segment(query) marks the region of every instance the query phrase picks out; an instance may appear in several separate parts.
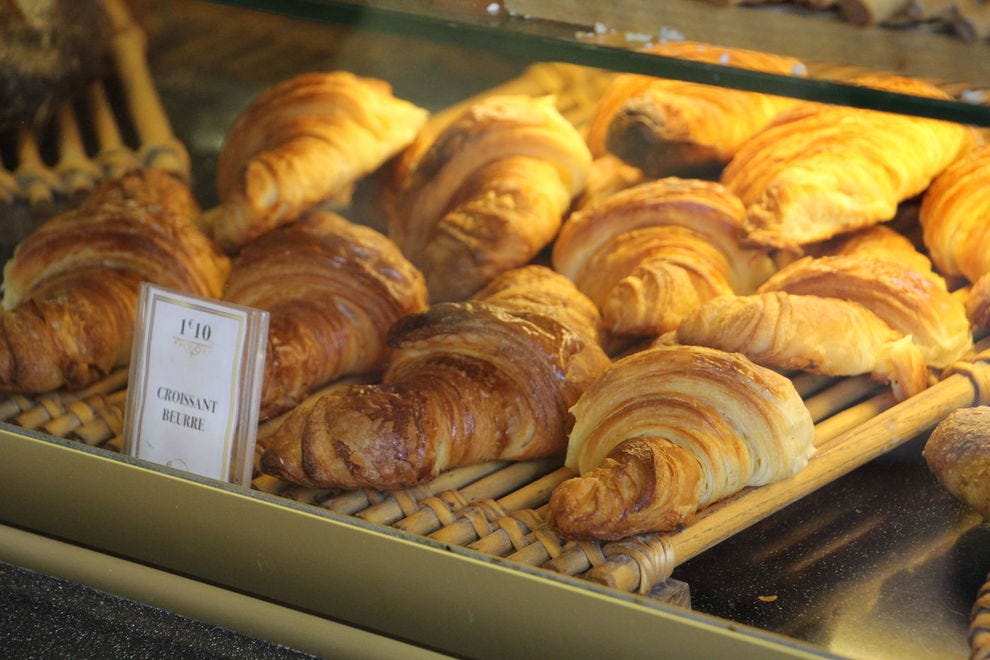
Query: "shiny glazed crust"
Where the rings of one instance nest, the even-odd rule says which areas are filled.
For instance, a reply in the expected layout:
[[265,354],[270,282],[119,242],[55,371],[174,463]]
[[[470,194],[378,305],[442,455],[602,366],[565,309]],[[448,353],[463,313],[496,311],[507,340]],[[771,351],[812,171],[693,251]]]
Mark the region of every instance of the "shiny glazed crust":
[[[571,422],[567,410],[608,365],[608,359],[596,341],[597,319],[589,302],[566,303],[581,294],[563,277],[544,267],[531,266],[505,273],[496,280],[490,301],[483,293],[470,302],[436,304],[424,313],[404,317],[389,332],[390,359],[380,384],[347,387],[319,398],[313,407],[291,413],[262,457],[262,470],[290,481],[323,487],[392,489],[417,484],[453,466],[495,459],[524,460],[563,452]],[[511,281],[514,277],[526,280],[517,288]],[[577,322],[560,311],[569,307]],[[547,303],[543,305],[541,291],[547,291]]]
[[236,260],[223,296],[229,301],[270,312],[269,329],[261,403],[262,419],[292,408],[313,388],[341,375],[367,372],[380,368],[384,352],[384,338],[390,326],[402,316],[425,310],[427,294],[423,277],[384,235],[328,211],[316,211],[294,224],[280,227],[245,247]]

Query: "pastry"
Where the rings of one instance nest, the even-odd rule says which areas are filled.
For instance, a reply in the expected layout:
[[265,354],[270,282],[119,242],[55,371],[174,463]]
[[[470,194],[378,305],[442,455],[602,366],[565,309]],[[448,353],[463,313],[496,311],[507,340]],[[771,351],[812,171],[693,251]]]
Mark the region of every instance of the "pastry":
[[426,288],[421,274],[404,258],[396,246],[382,234],[328,211],[314,211],[295,223],[280,227],[244,247],[235,261],[223,295],[229,301],[269,312],[269,327],[260,415],[263,419],[295,407],[310,390],[339,376],[370,372],[380,368],[384,352],[384,336],[398,318],[426,309]]
[[[696,83],[634,74],[619,74],[606,88],[587,130],[587,141],[595,157],[611,153],[655,178],[672,175],[693,176],[720,168],[732,158],[739,146],[796,101],[787,98]],[[651,47],[644,52],[663,56],[755,70],[782,75],[803,75],[804,65],[797,59],[742,49],[729,48],[687,41],[672,41]]]
[[719,295],[750,293],[776,269],[766,252],[741,245],[743,208],[739,200],[716,182],[669,177],[636,185],[611,195],[570,215],[553,246],[552,259],[554,268],[568,277],[601,308],[606,330],[619,335],[655,336],[676,328],[682,318],[704,301]]
[[390,85],[380,79],[360,77],[344,71],[303,73],[268,88],[238,115],[225,137],[217,162],[217,190],[221,205],[204,215],[203,222],[213,237],[225,250],[232,252],[271,229],[294,220],[322,202],[347,200],[356,181],[372,172],[411,143],[427,118],[427,111],[393,95]]
[[921,351],[908,336],[896,331],[872,312],[858,303],[837,298],[770,291],[746,296],[724,296],[708,301],[684,319],[676,331],[676,340],[683,344],[706,346],[726,351],[743,353],[757,364],[779,370],[799,370],[831,376],[846,376],[867,373],[890,383],[896,397],[901,401],[928,387],[928,371]]
[[929,274],[919,273],[903,263],[886,259],[872,259],[853,256],[836,255],[817,258],[805,257],[785,266],[773,275],[759,288],[758,292],[779,291],[797,294],[837,298],[858,303],[871,311],[896,331],[911,338],[921,351],[926,365],[942,369],[962,357],[972,345],[972,334],[963,303],[950,294],[941,278]]
[[129,361],[140,282],[146,281],[174,289],[211,297],[219,296],[229,269],[229,260],[221,255],[193,223],[198,208],[186,184],[168,174],[155,170],[139,170],[100,185],[76,208],[51,218],[20,243],[4,269],[4,310],[0,319],[0,390],[38,394],[64,386],[75,389],[91,384]]
[[985,145],[970,152],[952,164],[934,180],[924,195],[919,215],[924,243],[937,267],[945,276],[963,276],[973,283],[990,271],[990,145]]
[[[748,242],[799,253],[804,245],[894,218],[899,203],[923,192],[935,176],[973,145],[974,135],[970,128],[949,122],[847,107],[804,103],[785,112],[741,147],[722,173],[720,181],[741,198],[747,210],[745,225]],[[920,80],[891,76],[858,77],[852,82],[889,91],[938,98],[949,98],[936,87]]]
[[651,348],[620,359],[589,388],[571,410],[575,419],[568,446],[565,464],[579,475],[556,486],[549,503],[549,520],[565,538],[615,540],[638,533],[668,531],[689,522],[698,510],[749,486],[759,486],[800,472],[814,451],[812,418],[790,380],[739,355],[703,347],[665,346]]
[[470,297],[500,273],[528,264],[555,236],[572,199],[583,189],[592,159],[579,133],[555,108],[551,97],[492,96],[470,106],[435,137],[424,133],[430,147],[414,142],[407,154],[420,154],[417,158],[400,159],[388,198],[389,235],[424,273],[432,302],[455,301]]
[[346,386],[321,397],[313,405],[293,411],[281,425],[261,458],[262,471],[287,481],[326,488],[363,488],[393,489],[421,483],[454,466],[497,459],[522,460],[563,453],[572,421],[567,410],[608,365],[608,359],[598,343],[596,310],[567,279],[545,267],[534,265],[506,272],[491,282],[491,298],[484,289],[472,301],[435,304],[426,312],[405,317],[390,329],[388,365],[379,384]]
[[923,455],[927,464],[938,480],[952,495],[978,512],[986,519],[990,521],[990,406],[977,406],[953,411],[935,427],[925,445]]

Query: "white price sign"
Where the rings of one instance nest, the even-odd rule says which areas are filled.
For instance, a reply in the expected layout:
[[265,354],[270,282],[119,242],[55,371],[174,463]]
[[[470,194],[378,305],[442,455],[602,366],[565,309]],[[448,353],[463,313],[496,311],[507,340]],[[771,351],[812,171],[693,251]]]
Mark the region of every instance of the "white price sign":
[[249,485],[251,477],[268,322],[265,312],[142,283],[130,370],[124,440],[125,451],[132,456],[216,479]]

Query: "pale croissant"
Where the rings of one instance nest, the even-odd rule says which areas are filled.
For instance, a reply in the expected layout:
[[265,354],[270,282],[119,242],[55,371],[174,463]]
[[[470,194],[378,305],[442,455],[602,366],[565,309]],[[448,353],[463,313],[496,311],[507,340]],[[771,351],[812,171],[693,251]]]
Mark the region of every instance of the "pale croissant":
[[551,97],[493,96],[471,105],[436,137],[425,132],[420,139],[431,141],[428,148],[416,142],[406,152],[418,157],[401,160],[388,199],[389,235],[424,273],[433,302],[464,300],[500,273],[529,263],[555,236],[572,199],[583,189],[592,158],[580,134],[555,108]]
[[575,420],[568,447],[566,465],[580,475],[562,483],[552,492],[548,515],[554,527],[568,538],[612,540],[644,532],[669,531],[690,521],[698,510],[749,486],[758,486],[791,476],[803,468],[812,454],[814,429],[810,414],[790,380],[737,354],[701,347],[667,346],[647,349],[619,360],[585,392],[572,410]]
[[[773,120],[781,111],[795,104],[793,100],[761,93],[729,89],[722,87],[634,74],[619,74],[607,86],[588,128],[587,141],[595,157],[612,153],[651,176],[698,175],[702,172],[715,171],[731,159],[742,143]],[[755,70],[782,75],[803,75],[805,68],[798,59],[741,49],[728,48],[687,41],[673,41],[652,47],[645,52],[676,58]]]
[[229,260],[219,253],[193,222],[199,209],[185,183],[157,170],[139,170],[98,186],[79,206],[49,219],[19,244],[4,270],[4,310],[0,319],[0,390],[37,393],[62,387],[77,388],[88,386],[129,361],[140,282],[144,281],[213,298],[219,295],[230,268]]
[[448,467],[496,459],[521,460],[563,453],[572,421],[567,410],[608,365],[608,359],[598,343],[596,310],[566,278],[542,266],[529,266],[500,276],[473,301],[435,304],[428,311],[403,318],[390,330],[388,365],[380,384],[345,387],[320,397],[311,407],[297,409],[285,420],[262,457],[261,470],[289,481],[322,487],[396,489],[429,480]]
[[704,301],[720,295],[751,292],[774,271],[774,265],[766,252],[741,245],[743,208],[739,200],[716,182],[668,177],[627,188],[572,214],[562,228],[552,250],[553,267],[571,279],[600,307],[606,329],[618,335],[658,335],[676,328],[682,318]]
[[348,199],[353,185],[410,144],[428,117],[427,111],[393,95],[390,84],[376,78],[360,77],[344,71],[302,73],[268,88],[239,115],[227,133],[218,157],[217,186],[220,205],[203,217],[214,239],[225,249],[232,252],[271,229],[291,221],[324,201]]
[[871,374],[877,379],[889,382],[896,397],[901,401],[928,387],[928,371],[921,351],[908,336],[894,330],[874,313],[857,303],[836,298],[772,291],[744,296],[725,296],[708,301],[684,319],[676,331],[676,340],[683,344],[706,346],[726,351],[743,353],[757,364],[779,370],[799,370],[831,376]]
[[[931,119],[854,108],[805,103],[784,113],[740,148],[723,172],[720,181],[741,198],[747,209],[746,227],[749,240],[757,244],[799,252],[802,246],[894,218],[899,203],[923,192],[935,176],[973,145],[974,133],[967,126]],[[890,91],[946,99],[945,93],[924,81],[893,76],[856,77],[854,83]]]
[[928,367],[943,368],[962,357],[972,344],[972,334],[963,303],[949,292],[943,279],[931,273],[918,272],[904,262],[844,255],[819,257],[805,257],[785,266],[773,275],[759,288],[759,292],[784,291],[789,293],[837,298],[858,303],[871,311],[897,332],[909,337],[920,350]]
[[299,221],[276,229],[245,247],[235,262],[223,296],[231,302],[268,311],[270,317],[260,417],[268,417],[294,407],[312,388],[343,375],[369,372],[380,368],[384,353],[384,337],[391,325],[403,316],[425,310],[427,294],[423,278],[389,239],[371,228],[358,225],[328,211],[314,211]]

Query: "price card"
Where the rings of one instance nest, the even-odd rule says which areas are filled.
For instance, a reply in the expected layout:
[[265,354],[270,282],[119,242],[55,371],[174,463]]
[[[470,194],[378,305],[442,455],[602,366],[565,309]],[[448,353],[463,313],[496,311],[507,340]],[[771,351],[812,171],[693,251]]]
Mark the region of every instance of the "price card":
[[124,451],[130,455],[212,478],[250,485],[268,326],[267,312],[142,283],[131,359],[123,441]]

